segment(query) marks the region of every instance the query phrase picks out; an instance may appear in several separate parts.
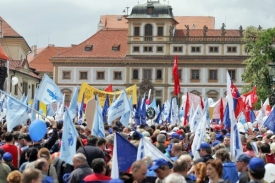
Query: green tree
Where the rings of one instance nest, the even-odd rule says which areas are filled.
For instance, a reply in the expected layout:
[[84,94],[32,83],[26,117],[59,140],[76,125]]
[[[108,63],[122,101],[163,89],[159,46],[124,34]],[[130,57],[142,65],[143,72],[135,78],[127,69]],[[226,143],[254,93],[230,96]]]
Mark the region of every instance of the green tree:
[[251,90],[256,84],[257,88],[257,92],[259,100],[264,100],[268,97],[272,95],[274,92],[272,88],[272,81],[269,64],[271,63],[275,63],[275,28],[271,28],[266,30],[262,30],[252,26],[248,26],[245,30],[243,34],[243,40],[245,44],[244,47],[245,52],[249,55],[249,58],[244,61],[244,64],[246,64],[245,73],[241,76],[244,82],[250,83],[250,86],[244,86],[242,90],[247,91]]

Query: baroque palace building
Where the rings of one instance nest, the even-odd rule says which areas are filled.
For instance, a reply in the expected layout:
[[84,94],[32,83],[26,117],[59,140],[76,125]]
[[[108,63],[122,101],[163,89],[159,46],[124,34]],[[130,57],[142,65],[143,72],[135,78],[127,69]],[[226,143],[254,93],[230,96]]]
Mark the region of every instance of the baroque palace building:
[[157,103],[161,104],[173,96],[173,78],[172,69],[175,55],[178,55],[179,74],[181,89],[181,96],[189,92],[216,100],[226,95],[226,74],[228,70],[235,85],[239,88],[244,85],[241,76],[244,71],[245,66],[242,62],[249,56],[243,51],[242,34],[242,27],[235,30],[226,30],[224,23],[219,30],[214,28],[215,21],[214,17],[194,17],[174,16],[171,5],[162,4],[158,1],[149,1],[144,4],[139,4],[133,7],[130,15],[126,16],[101,16],[98,26],[98,32],[86,40],[55,56],[50,59],[53,65],[53,78],[66,96],[66,101],[69,101],[75,85],[80,85],[83,81],[97,88],[102,89],[112,83],[114,90],[120,90],[135,84],[138,86],[138,94],[142,95],[152,89],[152,97],[157,98]]

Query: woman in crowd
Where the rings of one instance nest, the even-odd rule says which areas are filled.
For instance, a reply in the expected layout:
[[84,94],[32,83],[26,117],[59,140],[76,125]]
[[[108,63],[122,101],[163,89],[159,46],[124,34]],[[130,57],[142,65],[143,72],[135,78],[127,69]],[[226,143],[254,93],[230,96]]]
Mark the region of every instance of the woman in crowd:
[[206,173],[206,164],[202,162],[196,164],[194,170],[196,178],[197,176],[196,183],[207,183],[206,179],[205,181]]
[[222,176],[223,172],[223,168],[222,163],[220,160],[209,160],[208,162],[207,160],[206,167],[206,175],[208,176],[209,180],[209,182],[214,183],[219,183],[223,182]]

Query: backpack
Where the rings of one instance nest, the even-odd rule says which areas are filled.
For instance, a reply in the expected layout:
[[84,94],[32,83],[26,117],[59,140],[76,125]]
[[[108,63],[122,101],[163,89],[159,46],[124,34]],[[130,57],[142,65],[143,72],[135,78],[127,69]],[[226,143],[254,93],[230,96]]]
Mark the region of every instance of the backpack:
[[61,161],[58,157],[54,159],[53,162],[53,166],[55,167],[57,175],[58,175],[58,179],[59,183],[63,183],[63,175],[67,173],[71,173],[74,169],[72,165],[66,163],[66,162],[62,160]]

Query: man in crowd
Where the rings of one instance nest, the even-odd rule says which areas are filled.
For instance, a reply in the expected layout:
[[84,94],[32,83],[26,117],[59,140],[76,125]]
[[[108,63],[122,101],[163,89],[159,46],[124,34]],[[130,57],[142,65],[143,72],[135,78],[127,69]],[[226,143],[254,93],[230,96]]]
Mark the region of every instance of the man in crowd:
[[187,173],[189,169],[188,168],[188,163],[181,158],[177,159],[174,163],[173,168],[173,172],[179,173],[180,174],[185,177],[186,182],[189,183],[195,183],[195,181],[191,180],[188,175]]
[[160,158],[155,160],[154,159],[153,165],[148,169],[155,171],[156,174],[158,178],[157,177],[156,183],[163,183],[165,182],[165,178],[171,173],[172,163],[166,161],[165,159]]
[[144,161],[140,160],[139,161],[135,161],[132,165],[131,167],[131,171],[133,179],[133,181],[137,181],[135,182],[140,183],[146,178],[147,168],[147,167]]
[[48,176],[47,176],[49,169],[49,165],[48,161],[44,158],[39,158],[39,159],[35,161],[35,168],[41,171],[42,175],[42,182],[45,183],[43,182],[48,183],[53,183],[54,181],[52,177]]
[[179,143],[174,143],[172,146],[171,154],[172,158],[169,158],[173,161],[176,161],[179,157],[182,151],[182,145]]
[[82,181],[86,176],[92,173],[92,170],[87,163],[86,158],[82,153],[76,153],[78,154],[74,155],[73,160],[74,171],[71,173],[68,179],[68,183],[78,183]]
[[107,167],[105,162],[104,159],[100,158],[97,158],[93,160],[92,163],[93,174],[89,175],[87,175],[84,179],[85,182],[87,183],[95,181],[106,181],[111,179],[110,177],[106,176],[105,177],[106,171],[106,169]]
[[255,157],[251,159],[248,165],[248,171],[250,179],[251,179],[249,183],[262,183],[265,181],[263,180],[265,173],[265,166],[264,168],[265,164],[264,162],[261,158],[257,158]]
[[250,181],[247,169],[247,165],[249,164],[250,158],[248,155],[244,154],[243,154],[239,156],[236,161],[236,167],[238,172],[240,172],[239,179],[239,183],[246,183]]
[[212,152],[212,148],[211,148],[210,144],[204,142],[202,143],[201,144],[198,150],[201,158],[200,157],[197,161],[196,159],[197,162],[202,162],[206,163],[209,160],[214,158],[211,156]]

